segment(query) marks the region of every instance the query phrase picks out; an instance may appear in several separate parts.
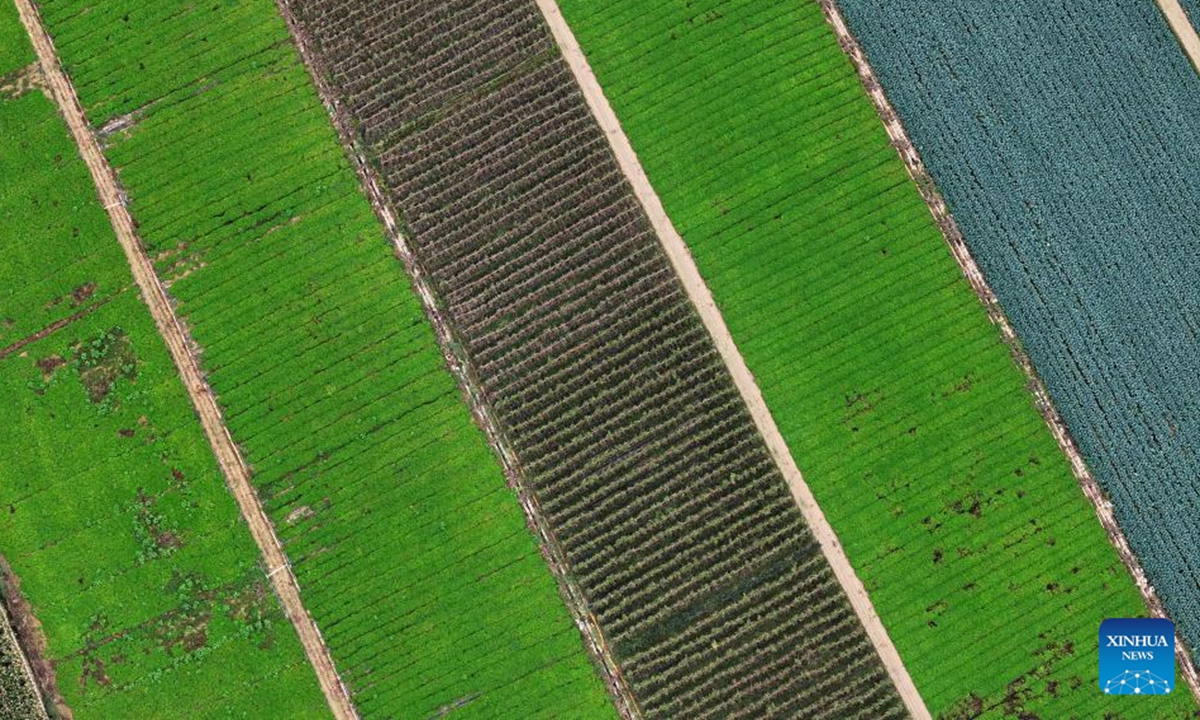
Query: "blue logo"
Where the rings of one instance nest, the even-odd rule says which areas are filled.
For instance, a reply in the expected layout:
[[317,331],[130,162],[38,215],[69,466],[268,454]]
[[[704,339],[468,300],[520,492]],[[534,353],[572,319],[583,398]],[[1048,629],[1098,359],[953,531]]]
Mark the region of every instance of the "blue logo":
[[1117,695],[1163,695],[1171,692],[1175,686],[1175,629],[1171,620],[1155,618],[1129,619],[1107,619],[1102,622],[1099,632],[1099,683],[1103,693]]

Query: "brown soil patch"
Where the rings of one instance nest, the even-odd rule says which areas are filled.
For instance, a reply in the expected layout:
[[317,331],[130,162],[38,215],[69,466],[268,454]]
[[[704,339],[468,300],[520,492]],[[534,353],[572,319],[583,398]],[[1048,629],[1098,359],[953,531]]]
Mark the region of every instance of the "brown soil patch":
[[310,506],[304,505],[290,512],[285,519],[286,524],[291,525],[301,520],[313,516],[314,512]]
[[54,375],[58,369],[66,365],[66,360],[59,355],[55,354],[37,361],[36,364],[43,376],[43,381],[48,382]]
[[146,108],[142,107],[131,112],[116,116],[95,132],[95,136],[100,145],[107,145],[109,138],[115,135],[120,136],[127,136],[137,124],[145,116]]
[[101,403],[107,398],[117,380],[122,378],[132,381],[137,377],[137,357],[125,332],[119,328],[113,328],[103,334],[87,340],[75,347],[75,359],[80,377],[88,393],[89,399],[94,403]]
[[15,99],[36,88],[46,92],[45,78],[38,64],[36,62],[0,77],[0,99]]
[[73,306],[78,307],[91,298],[94,294],[97,287],[96,282],[89,282],[74,288],[71,294]]
[[169,556],[185,544],[178,532],[167,527],[167,518],[156,511],[157,498],[144,492],[140,487],[137,493],[135,534],[139,545],[138,560],[139,564],[152,560]]

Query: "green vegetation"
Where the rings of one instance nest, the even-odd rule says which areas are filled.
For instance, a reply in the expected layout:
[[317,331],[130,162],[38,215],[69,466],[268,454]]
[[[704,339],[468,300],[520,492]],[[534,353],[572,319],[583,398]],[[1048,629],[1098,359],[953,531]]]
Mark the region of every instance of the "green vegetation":
[[832,523],[931,711],[944,716],[1100,717],[1114,710],[1126,717],[1183,715],[1191,700],[1185,692],[1150,703],[1114,703],[1097,691],[1097,630],[1102,618],[1145,614],[1139,596],[1024,388],[1024,378],[955,264],[817,3],[767,3],[745,0],[564,2],[565,12],[676,227],[686,239],[804,474]]
[[15,70],[35,62],[35,55],[20,21],[15,5],[10,2],[0,3],[0,78]]
[[[270,0],[219,3],[45,0],[41,6],[62,58],[120,176],[147,247],[203,352],[203,365],[226,413],[231,432],[255,470],[255,481],[293,562],[306,605],[319,625],[364,717],[427,717],[454,709],[455,716],[590,717],[614,713],[511,491],[444,366],[431,329],[388,246]],[[140,537],[152,539],[165,526],[153,510]],[[136,386],[149,380],[139,364]]]
[[[0,99],[0,374],[0,547],[44,633],[49,657],[56,665],[59,692],[78,718],[260,717],[267,707],[273,717],[327,717],[315,677],[257,562],[259,555],[226,488],[168,354],[139,295],[88,174],[54,105],[38,90]],[[21,54],[7,43],[16,20],[10,3],[0,3],[0,33],[8,65],[25,66],[33,60],[26,38],[20,37]]]

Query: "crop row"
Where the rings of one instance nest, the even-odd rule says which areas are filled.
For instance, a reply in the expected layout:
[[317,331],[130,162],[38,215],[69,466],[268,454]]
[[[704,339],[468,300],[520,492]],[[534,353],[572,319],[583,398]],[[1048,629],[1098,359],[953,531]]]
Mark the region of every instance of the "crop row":
[[[998,296],[1096,479],[1113,500],[1114,512],[1148,578],[1189,644],[1200,648],[1200,558],[1188,550],[1200,541],[1200,492],[1196,449],[1200,444],[1200,358],[1195,310],[1200,304],[1200,271],[1194,252],[1200,236],[1195,220],[1200,206],[1200,95],[1195,71],[1156,4],[1028,3],[1028,12],[941,13],[927,26],[906,21],[929,6],[919,1],[904,2],[902,21],[895,4],[848,0],[847,12],[871,56],[881,64],[880,76],[956,214],[966,240]],[[966,62],[984,47],[989,48],[986,63]],[[898,33],[920,40],[911,44],[893,42]]]
[[[1104,617],[1140,615],[1146,610],[1026,391],[1025,380],[951,256],[818,4],[715,0],[674,4],[626,0],[600,5],[582,0],[562,0],[563,10],[673,222],[685,239],[780,428],[933,716],[1100,716],[1113,707],[1096,690],[1096,628]],[[937,47],[942,35],[924,28],[935,9],[877,3],[879,27],[903,20],[906,30],[879,34],[900,49],[919,34],[922,50]],[[1001,34],[960,59],[947,78],[984,66],[994,47],[1022,47]],[[1120,708],[1122,715],[1182,716],[1188,699],[1178,696],[1171,707]],[[941,87],[924,98],[940,108],[949,93]],[[982,9],[954,11],[966,28]]]
[[463,705],[483,714],[504,710],[521,716],[606,717],[613,712],[513,495],[445,367],[432,332],[361,190],[273,2],[263,0],[225,5],[121,0],[88,9],[78,0],[47,0],[42,7],[94,126],[108,128],[105,150],[119,172],[144,241],[201,350],[201,361],[290,559],[302,594],[363,717],[429,717]]
[[[758,716],[771,711],[815,717],[895,717],[904,713],[894,689],[812,537],[729,377],[562,60],[544,53],[550,39],[533,2],[414,4],[384,10],[363,0],[303,0],[298,13],[376,159],[394,202],[507,438],[638,701],[647,717]],[[415,59],[432,43],[444,50],[412,63],[385,63],[383,56]],[[401,101],[381,103],[396,88],[413,88]]]
[[[0,91],[0,177],[6,178],[0,206],[6,229],[0,239],[0,417],[0,506],[0,551],[14,575],[0,578],[40,673],[51,704],[67,706],[75,718],[245,716],[270,708],[283,717],[315,718],[327,715],[316,680],[290,625],[269,590],[254,545],[221,476],[169,356],[139,295],[90,177],[53,102],[35,88],[11,95]],[[0,3],[0,64],[0,78],[12,71],[38,72],[12,3]],[[18,669],[6,629],[0,636],[0,684],[7,684]],[[0,717],[29,718],[37,715],[12,705],[13,698],[0,689]]]

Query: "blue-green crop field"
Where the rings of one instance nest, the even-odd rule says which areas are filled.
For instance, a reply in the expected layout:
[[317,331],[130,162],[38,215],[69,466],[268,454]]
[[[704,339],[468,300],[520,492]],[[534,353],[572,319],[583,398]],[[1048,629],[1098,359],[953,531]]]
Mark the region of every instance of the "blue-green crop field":
[[1200,647],[1200,460],[1200,323],[1200,221],[1200,80],[1155,3],[1066,2],[1020,3],[1020,12],[979,3],[949,9],[916,0],[894,3],[847,0],[845,8],[897,109],[950,203],[967,241],[1029,353],[1090,468],[1114,504],[1116,518],[1182,636],[1194,648]]
[[[223,481],[170,358],[140,297],[85,167],[53,103],[37,89],[0,93],[0,372],[0,546],[45,637],[45,660],[55,663],[58,691],[76,718],[256,718],[263,707],[277,708],[281,718],[327,717],[315,677],[260,568],[258,552]],[[0,77],[36,71],[33,55],[11,4],[0,2]]]
[[[763,3],[752,0],[620,0],[611,3],[565,0],[560,4],[669,214],[689,246],[794,456],[841,541],[930,710],[938,717],[1100,717],[1112,707],[1097,690],[1097,629],[1103,617],[1144,614],[1140,598],[1024,387],[1025,379],[962,275],[816,2]],[[1121,706],[1121,717],[1180,717],[1191,704],[1185,692],[1158,704]],[[912,18],[915,24],[945,12],[939,6]]]

